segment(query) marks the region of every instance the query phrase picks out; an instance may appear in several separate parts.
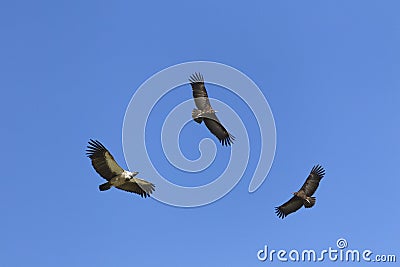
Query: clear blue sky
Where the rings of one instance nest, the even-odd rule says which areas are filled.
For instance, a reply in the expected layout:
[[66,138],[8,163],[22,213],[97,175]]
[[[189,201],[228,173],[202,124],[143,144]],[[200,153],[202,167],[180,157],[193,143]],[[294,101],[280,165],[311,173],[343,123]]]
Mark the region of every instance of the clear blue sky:
[[[399,117],[400,91],[400,4],[396,1],[266,1],[262,3],[238,4],[231,1],[163,2],[150,1],[138,5],[130,1],[11,1],[2,3],[0,10],[0,60],[2,169],[0,261],[2,266],[269,266],[282,264],[258,261],[255,253],[266,245],[273,249],[326,249],[342,237],[346,238],[351,249],[370,249],[379,254],[399,254],[399,222],[398,191],[400,187],[400,121]],[[188,209],[172,207],[151,199],[145,199],[117,190],[98,192],[98,185],[104,181],[93,170],[84,152],[88,138],[99,139],[107,146],[121,165],[126,168],[122,148],[122,125],[125,111],[134,92],[150,76],[168,66],[192,60],[216,61],[236,67],[256,82],[268,100],[274,115],[277,132],[277,148],[273,166],[264,184],[253,195],[246,192],[252,175],[249,171],[225,198],[204,207]],[[317,162],[325,167],[326,175],[316,193],[317,205],[310,210],[301,210],[281,221],[274,213],[274,207],[283,203],[300,187],[311,168]],[[210,135],[203,127],[197,127],[199,139]],[[339,266],[344,263],[325,262],[323,266]],[[155,160],[165,165],[165,158],[160,154]],[[183,99],[190,99],[191,93],[189,86]],[[191,158],[190,146],[182,149]],[[208,92],[222,100],[223,94]],[[256,157],[252,157],[249,164],[254,167]],[[248,132],[255,131],[250,124]]]

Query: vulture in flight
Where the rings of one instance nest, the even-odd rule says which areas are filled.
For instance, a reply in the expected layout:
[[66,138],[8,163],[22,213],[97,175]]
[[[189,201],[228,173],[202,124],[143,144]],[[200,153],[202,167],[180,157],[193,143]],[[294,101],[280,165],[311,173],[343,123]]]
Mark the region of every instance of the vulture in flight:
[[305,208],[311,208],[316,203],[316,198],[312,196],[315,192],[319,185],[320,180],[324,177],[325,171],[322,166],[316,164],[312,169],[308,177],[303,185],[299,191],[293,193],[294,196],[288,201],[280,206],[279,207],[275,207],[275,211],[278,217],[283,219],[283,218],[299,209],[304,205]]
[[142,197],[148,197],[154,190],[154,184],[139,178],[134,178],[139,172],[131,172],[127,171],[120,167],[111,154],[99,141],[90,139],[86,151],[86,155],[91,159],[92,165],[96,172],[107,181],[106,183],[99,185],[100,191],[108,190],[113,186],[119,189],[129,192],[138,194]]
[[212,109],[208,96],[204,83],[204,77],[199,73],[195,73],[189,77],[189,81],[191,85],[194,101],[197,109],[193,109],[192,113],[192,117],[195,122],[199,123],[204,122],[209,131],[218,138],[219,142],[224,146],[229,146],[234,142],[235,137],[228,132],[218,119],[216,115],[216,111]]

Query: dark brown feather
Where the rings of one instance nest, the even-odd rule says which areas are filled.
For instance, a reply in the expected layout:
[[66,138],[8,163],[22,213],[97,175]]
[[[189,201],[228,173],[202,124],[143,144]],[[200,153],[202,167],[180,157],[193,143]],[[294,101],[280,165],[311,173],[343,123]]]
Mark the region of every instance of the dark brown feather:
[[199,73],[194,73],[194,74],[190,76],[189,80],[192,88],[193,97],[195,102],[196,107],[200,110],[207,110],[211,109],[211,105],[208,96],[204,83],[204,79],[202,75]]
[[140,196],[145,198],[150,196],[155,189],[155,185],[151,183],[139,178],[133,178],[132,180],[125,183],[121,185],[116,187],[116,188],[129,192],[139,194]]
[[293,196],[290,200],[278,207],[275,207],[275,212],[279,218],[283,218],[282,219],[291,213],[292,213],[300,209],[303,205],[303,200],[300,198],[296,196]]
[[284,218],[289,214],[294,212],[301,208],[303,205],[307,208],[311,208],[315,204],[316,198],[312,196],[315,192],[319,185],[320,180],[324,177],[325,171],[321,165],[315,165],[312,169],[308,177],[305,182],[301,188],[298,192],[294,193],[295,195],[288,201],[279,207],[275,207],[275,211],[279,218]]
[[[216,115],[211,106],[206,89],[204,84],[204,80],[203,76],[199,73],[195,73],[190,76],[189,80],[191,84],[192,88],[193,96],[195,104],[198,109],[193,111],[192,114],[193,119],[198,123],[204,122],[209,131],[218,138],[219,142],[224,146],[230,146],[234,142],[235,137],[228,132],[219,120]],[[200,112],[204,112],[198,117],[193,114]]]
[[86,154],[91,160],[93,167],[99,175],[108,181],[115,176],[118,175],[124,171],[116,162],[111,154],[99,141],[90,139],[86,150]]
[[303,185],[300,190],[303,190],[307,196],[312,196],[318,188],[320,180],[324,177],[325,173],[325,171],[322,166],[318,165],[315,165],[312,169],[304,184]]
[[233,135],[231,135],[219,121],[215,115],[216,114],[211,114],[215,116],[215,119],[210,119],[208,115],[207,118],[203,118],[204,123],[211,133],[217,137],[220,143],[224,146],[229,146],[234,143],[233,142],[235,138]]

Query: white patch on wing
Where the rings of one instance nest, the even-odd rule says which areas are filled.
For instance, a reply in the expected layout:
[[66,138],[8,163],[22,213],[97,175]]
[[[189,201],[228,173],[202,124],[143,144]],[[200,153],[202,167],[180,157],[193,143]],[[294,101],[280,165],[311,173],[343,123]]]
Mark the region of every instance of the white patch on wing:
[[132,175],[132,173],[128,171],[124,170],[125,171],[121,174],[121,178],[122,177],[126,179],[130,179]]

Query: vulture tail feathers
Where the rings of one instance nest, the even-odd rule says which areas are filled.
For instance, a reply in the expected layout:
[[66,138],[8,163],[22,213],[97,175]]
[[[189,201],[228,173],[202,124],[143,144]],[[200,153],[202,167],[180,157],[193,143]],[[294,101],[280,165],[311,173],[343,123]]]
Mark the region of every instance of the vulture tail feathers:
[[307,197],[307,200],[304,201],[304,204],[305,208],[310,208],[314,206],[316,202],[316,198],[314,197]]
[[105,191],[110,189],[111,188],[111,184],[108,182],[105,183],[100,185],[99,186],[99,190],[101,191]]

